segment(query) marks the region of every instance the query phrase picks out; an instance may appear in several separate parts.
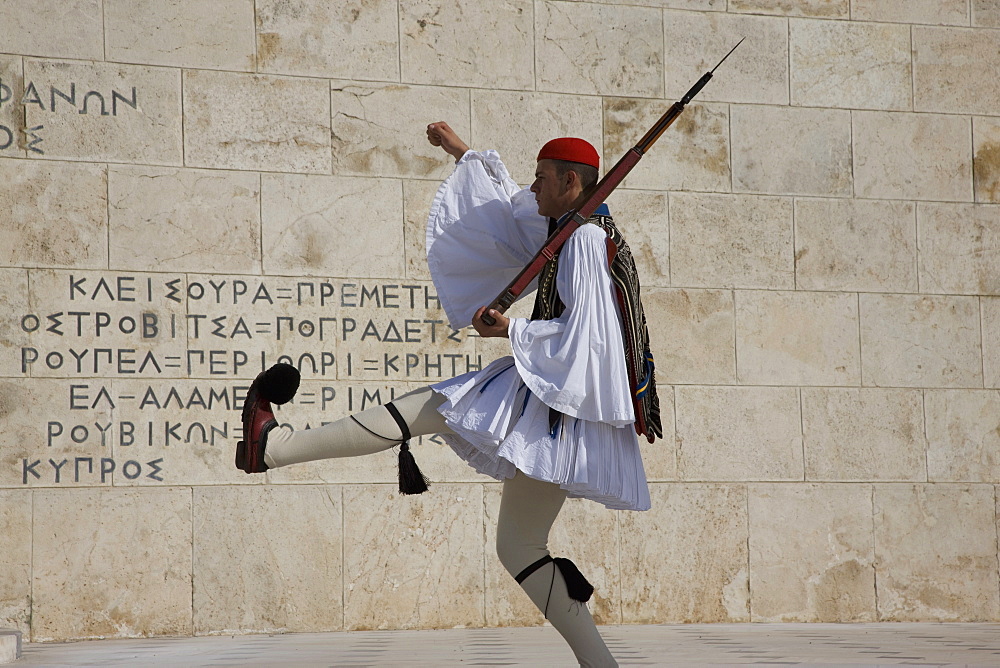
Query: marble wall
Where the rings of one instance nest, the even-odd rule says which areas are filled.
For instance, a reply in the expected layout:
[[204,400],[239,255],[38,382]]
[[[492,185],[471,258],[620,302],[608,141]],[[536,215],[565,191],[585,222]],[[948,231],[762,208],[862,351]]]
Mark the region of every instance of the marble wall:
[[425,124],[446,119],[473,147],[499,149],[518,182],[529,182],[538,145],[559,134],[586,137],[610,164],[742,36],[747,40],[609,200],[640,266],[659,376],[666,438],[643,447],[654,505],[647,513],[611,512],[591,502],[569,502],[551,537],[553,552],[574,558],[598,588],[591,607],[599,623],[736,622],[1000,621],[998,490],[1000,486],[1000,30],[999,0],[343,0],[10,0],[0,24],[0,414],[0,623],[36,641],[102,637],[541,624],[541,617],[498,564],[493,536],[501,488],[460,462],[438,438],[424,438],[414,450],[434,486],[420,498],[396,495],[394,453],[299,466],[250,477],[231,466],[242,398],[257,371],[281,358],[303,368],[303,390],[278,416],[297,428],[324,423],[438,379],[480,368],[505,350],[503,343],[448,329],[423,258],[423,227],[437,183],[451,172],[451,159],[424,139]]

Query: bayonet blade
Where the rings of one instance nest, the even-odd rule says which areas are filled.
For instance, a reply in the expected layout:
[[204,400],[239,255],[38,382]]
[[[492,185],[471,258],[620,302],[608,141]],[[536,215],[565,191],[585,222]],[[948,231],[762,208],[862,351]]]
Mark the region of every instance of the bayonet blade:
[[731,54],[746,38],[745,35],[719,62],[711,71],[712,74]]

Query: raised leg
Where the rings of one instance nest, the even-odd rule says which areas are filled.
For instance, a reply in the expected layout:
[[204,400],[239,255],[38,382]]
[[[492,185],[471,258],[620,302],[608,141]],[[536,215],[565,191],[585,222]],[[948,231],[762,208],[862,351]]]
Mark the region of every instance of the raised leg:
[[[383,451],[400,443],[402,439],[399,427],[385,406],[377,406],[314,429],[293,431],[288,427],[278,427],[268,432],[264,460],[270,468],[323,459],[360,456]],[[443,418],[436,410],[445,399],[428,387],[424,387],[392,401],[408,425],[413,437],[450,431]]]

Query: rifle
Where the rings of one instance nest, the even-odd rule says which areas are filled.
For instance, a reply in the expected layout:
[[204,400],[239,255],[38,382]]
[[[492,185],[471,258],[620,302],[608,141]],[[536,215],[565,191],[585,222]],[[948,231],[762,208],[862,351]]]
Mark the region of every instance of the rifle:
[[491,327],[497,321],[488,314],[491,309],[503,314],[527,288],[546,263],[552,259],[572,233],[590,217],[666,130],[682,112],[687,104],[696,96],[712,77],[715,71],[743,41],[744,36],[712,70],[705,73],[680,100],[674,103],[633,148],[629,150],[601,180],[586,191],[583,203],[575,210],[569,211],[560,218],[559,226],[529,263],[482,313],[481,320]]

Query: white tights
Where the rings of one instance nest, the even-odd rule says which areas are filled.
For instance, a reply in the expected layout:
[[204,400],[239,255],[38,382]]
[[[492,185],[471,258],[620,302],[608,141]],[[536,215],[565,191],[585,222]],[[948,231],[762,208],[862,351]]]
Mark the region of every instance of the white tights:
[[[287,428],[276,428],[267,435],[265,462],[272,468],[321,459],[367,455],[391,448],[400,442],[398,426],[385,407],[379,406],[315,429],[293,432]],[[512,577],[549,553],[547,543],[550,530],[568,494],[556,484],[529,478],[519,471],[514,477],[504,481],[497,530],[497,550],[500,561]],[[570,646],[582,667],[618,666],[602,639],[586,606],[570,599],[562,575],[554,563],[547,563],[527,577],[521,585],[531,600],[548,619]],[[392,401],[408,425],[413,437],[450,431],[437,409],[445,399],[426,387]]]

